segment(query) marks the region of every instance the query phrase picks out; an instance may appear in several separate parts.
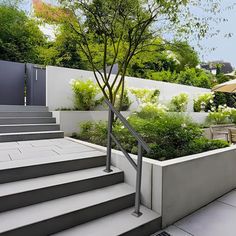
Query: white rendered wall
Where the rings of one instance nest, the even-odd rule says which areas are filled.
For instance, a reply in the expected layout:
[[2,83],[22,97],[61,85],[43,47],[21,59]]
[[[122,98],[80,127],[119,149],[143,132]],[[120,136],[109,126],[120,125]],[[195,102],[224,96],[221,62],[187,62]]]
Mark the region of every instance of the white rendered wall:
[[[88,80],[86,79],[95,80],[93,73],[94,72],[81,70],[65,68],[61,67],[47,66],[46,71],[46,103],[51,111],[62,107],[67,108],[73,108],[73,94],[71,89],[70,80],[73,79]],[[163,82],[143,79],[131,77],[126,77],[126,87],[139,88],[160,89],[160,103],[166,104],[170,101],[172,97],[181,93],[186,93],[189,95],[190,101],[188,105],[188,110],[189,112],[193,111],[193,98],[197,98],[199,94],[210,92],[210,90],[208,89],[201,88],[183,85]],[[132,107],[134,110],[135,108],[133,105]]]

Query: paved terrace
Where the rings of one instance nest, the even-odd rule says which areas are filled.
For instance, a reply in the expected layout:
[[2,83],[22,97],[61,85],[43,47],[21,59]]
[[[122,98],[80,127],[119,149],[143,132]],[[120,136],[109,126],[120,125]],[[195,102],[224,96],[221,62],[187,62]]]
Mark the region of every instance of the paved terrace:
[[50,157],[60,158],[61,155],[67,155],[80,154],[86,152],[97,152],[97,150],[93,148],[77,143],[65,138],[60,139],[50,139],[46,140],[26,141],[0,143],[0,164],[3,162],[15,161],[16,160],[32,159],[32,158],[36,159]]
[[[164,230],[172,236],[207,236],[236,235],[236,190],[229,193],[212,203],[179,221]],[[35,159],[51,157],[52,158],[59,158],[68,154],[68,156],[78,155],[78,153],[83,156],[83,153],[98,153],[98,150],[73,141],[65,138],[63,139],[39,140],[35,141],[25,141],[4,143],[0,143],[0,166],[6,164],[6,162],[25,160],[23,162],[27,161],[27,159]]]

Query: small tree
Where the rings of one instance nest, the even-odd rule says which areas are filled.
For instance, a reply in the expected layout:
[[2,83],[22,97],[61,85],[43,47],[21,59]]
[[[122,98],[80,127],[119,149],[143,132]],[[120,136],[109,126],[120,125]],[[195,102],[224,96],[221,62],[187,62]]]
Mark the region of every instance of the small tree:
[[[66,0],[59,0],[60,6],[53,6],[43,3],[39,0],[34,0],[34,6],[36,17],[40,17],[50,22],[64,24],[71,28],[78,36],[78,44],[80,48],[90,64],[97,82],[105,97],[114,105],[118,91],[121,91],[121,97],[123,97],[126,71],[130,62],[134,56],[141,52],[145,52],[148,46],[152,45],[157,38],[162,38],[163,34],[167,32],[171,32],[179,36],[185,34],[196,34],[198,38],[204,37],[207,33],[209,20],[204,20],[196,17],[191,14],[191,8],[199,6],[207,11],[215,13],[219,10],[219,0],[134,0],[78,0],[74,1]],[[120,64],[118,72],[114,77],[111,75],[113,67],[116,63]],[[165,39],[162,43],[166,44]],[[110,69],[106,68],[109,64]],[[120,102],[122,105],[122,98]]]

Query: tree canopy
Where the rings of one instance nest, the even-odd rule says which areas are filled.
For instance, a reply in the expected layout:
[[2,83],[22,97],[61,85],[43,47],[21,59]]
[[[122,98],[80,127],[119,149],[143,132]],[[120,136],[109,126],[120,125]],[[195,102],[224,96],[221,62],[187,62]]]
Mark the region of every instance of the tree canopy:
[[[191,9],[199,7],[199,9],[210,12],[214,15],[219,11],[219,0],[139,0],[135,1],[131,0],[94,0],[90,1],[80,0],[75,1],[65,0],[59,0],[59,6],[54,6],[44,3],[39,0],[34,0],[34,7],[36,16],[48,22],[65,25],[71,29],[77,36],[77,43],[88,61],[93,71],[98,84],[106,98],[107,98],[114,104],[118,92],[121,88],[124,92],[124,83],[126,73],[133,58],[140,53],[144,52],[147,48],[154,44],[157,38],[163,39],[164,34],[171,33],[177,36],[192,34],[199,38],[204,37],[209,29],[208,24],[209,19],[193,16]],[[189,49],[188,58],[184,57],[180,50],[175,50],[175,54],[178,54],[180,64],[186,64],[195,60],[195,55]],[[111,71],[115,63],[119,63],[119,70],[115,78],[111,78]],[[166,47],[166,40],[162,40],[158,47]],[[178,45],[183,48],[188,49],[186,45],[180,43],[176,43],[176,49]],[[110,69],[107,74],[107,66],[110,65]]]
[[29,19],[24,12],[18,9],[14,6],[4,4],[0,4],[0,59],[4,60],[8,60],[20,62],[29,62],[38,63],[39,61],[38,54],[38,50],[39,46],[45,44],[46,40],[44,36],[33,19]]

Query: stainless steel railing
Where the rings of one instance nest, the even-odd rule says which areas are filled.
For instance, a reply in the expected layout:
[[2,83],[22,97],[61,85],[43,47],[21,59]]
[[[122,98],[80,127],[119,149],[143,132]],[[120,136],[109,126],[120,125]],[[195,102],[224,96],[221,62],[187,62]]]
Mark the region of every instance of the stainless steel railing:
[[[107,152],[106,167],[105,172],[111,172],[111,157],[112,141],[116,142],[115,143],[123,153],[130,163],[133,166],[136,171],[136,182],[135,203],[135,209],[132,215],[139,216],[143,214],[140,212],[141,192],[141,187],[142,171],[142,167],[143,149],[147,151],[148,152],[150,152],[150,148],[148,146],[142,138],[134,129],[123,116],[120,112],[118,112],[110,102],[106,99],[105,100],[106,104],[107,104],[109,109],[108,113],[108,131]],[[114,135],[112,132],[112,127],[114,119],[114,115],[118,118],[129,131],[137,141],[138,143],[138,148],[137,163],[131,158],[129,154],[122,146],[118,140]]]

